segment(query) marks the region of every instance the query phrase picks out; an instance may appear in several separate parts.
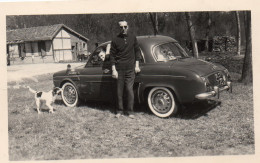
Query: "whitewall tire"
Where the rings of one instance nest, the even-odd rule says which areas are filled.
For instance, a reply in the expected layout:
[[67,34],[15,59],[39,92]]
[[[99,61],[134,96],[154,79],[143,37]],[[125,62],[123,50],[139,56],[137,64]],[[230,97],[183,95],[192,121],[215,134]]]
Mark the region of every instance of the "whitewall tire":
[[62,90],[63,90],[61,94],[62,94],[62,98],[65,105],[69,107],[73,107],[77,106],[79,102],[79,98],[77,89],[76,88],[72,83],[68,82],[66,83],[62,86]]
[[177,105],[176,105],[174,97],[171,91],[168,89],[164,87],[155,87],[150,90],[150,91],[147,98],[148,102],[148,105],[151,111],[157,116],[163,118],[169,117],[170,116],[177,112]]

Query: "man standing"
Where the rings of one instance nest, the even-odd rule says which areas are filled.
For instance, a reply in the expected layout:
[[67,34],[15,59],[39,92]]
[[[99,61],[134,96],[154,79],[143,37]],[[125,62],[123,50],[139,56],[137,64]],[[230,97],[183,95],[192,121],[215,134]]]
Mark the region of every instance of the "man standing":
[[[135,73],[139,73],[140,71],[139,65],[140,55],[140,51],[139,46],[137,42],[136,36],[128,32],[128,25],[126,21],[123,20],[119,22],[120,33],[112,39],[110,51],[110,57],[112,68],[112,77],[118,80],[116,81],[117,93],[117,105],[115,113],[117,118],[121,115],[116,110],[123,111],[124,115],[131,117],[129,118],[134,118],[133,113],[134,97],[133,86],[135,77]],[[123,97],[125,93],[127,103],[126,108],[124,108],[123,101]]]

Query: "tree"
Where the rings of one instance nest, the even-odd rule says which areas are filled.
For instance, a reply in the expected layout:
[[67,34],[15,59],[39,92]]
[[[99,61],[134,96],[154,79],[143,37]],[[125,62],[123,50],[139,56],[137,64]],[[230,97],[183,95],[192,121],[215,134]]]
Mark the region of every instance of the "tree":
[[237,11],[235,11],[236,18],[237,24],[237,55],[240,55],[241,51],[241,30],[240,23],[239,12]]
[[252,50],[251,32],[251,13],[250,11],[246,11],[244,12],[245,16],[245,26],[246,44],[246,50],[245,54],[243,67],[242,72],[241,82],[244,82],[242,83],[247,84],[252,83]]
[[198,52],[197,43],[195,39],[195,30],[191,20],[191,14],[189,12],[185,12],[187,24],[188,26],[188,30],[190,35],[190,39],[192,43],[193,55],[195,58],[198,58]]
[[206,15],[207,15],[207,22],[206,31],[206,35],[205,50],[208,51],[209,51],[209,34],[211,26],[211,21],[210,14],[208,11]]
[[154,35],[157,35],[158,33],[158,18],[157,13],[149,13],[152,23],[154,30]]

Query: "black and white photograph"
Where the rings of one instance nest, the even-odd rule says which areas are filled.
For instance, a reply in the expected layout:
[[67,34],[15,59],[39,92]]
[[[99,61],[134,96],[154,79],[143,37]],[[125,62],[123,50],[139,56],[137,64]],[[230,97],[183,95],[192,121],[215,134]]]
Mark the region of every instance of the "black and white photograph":
[[[254,59],[258,44],[255,40],[254,28],[258,28],[256,9],[251,8],[259,2],[252,0],[246,7],[236,7],[212,8],[212,3],[203,4],[201,9],[192,9],[184,7],[180,10],[168,6],[175,3],[168,1],[165,9],[156,1],[151,9],[153,1],[136,3],[117,1],[107,10],[107,1],[95,10],[86,4],[98,7],[98,2],[94,3],[78,1],[56,2],[23,2],[20,9],[18,2],[4,3],[8,9],[1,16],[2,35],[6,35],[1,40],[1,68],[5,77],[1,86],[3,98],[1,102],[7,109],[3,113],[7,121],[1,125],[1,131],[6,135],[4,161],[38,161],[87,160],[134,161],[130,159],[157,159],[170,158],[170,162],[182,157],[185,161],[208,158],[215,158],[227,163],[231,159],[257,162],[256,130],[257,126],[256,103],[256,77],[253,73],[259,59]],[[142,9],[141,4],[152,3]],[[191,2],[198,5],[202,1]]]

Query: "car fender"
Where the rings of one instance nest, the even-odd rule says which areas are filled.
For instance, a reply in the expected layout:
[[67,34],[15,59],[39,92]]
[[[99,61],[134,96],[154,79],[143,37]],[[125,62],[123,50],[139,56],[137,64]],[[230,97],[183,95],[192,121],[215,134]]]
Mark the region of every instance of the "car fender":
[[62,87],[62,85],[66,82],[70,82],[78,88],[79,86],[79,82],[78,81],[80,80],[74,80],[71,78],[64,78],[60,83],[60,87]]
[[73,84],[76,88],[78,92],[79,96],[80,94],[80,93],[79,89],[80,91],[79,86],[80,82],[79,84],[78,80],[73,80],[70,78],[65,78],[60,82],[59,87],[62,88],[63,84],[67,82],[69,82]]
[[181,97],[180,96],[176,88],[171,84],[163,83],[159,83],[153,82],[151,83],[139,83],[138,87],[137,88],[138,102],[141,103],[145,102],[146,101],[146,97],[148,92],[146,92],[152,88],[157,87],[164,87],[170,89],[171,92],[172,90],[173,95],[176,96],[177,100]]

